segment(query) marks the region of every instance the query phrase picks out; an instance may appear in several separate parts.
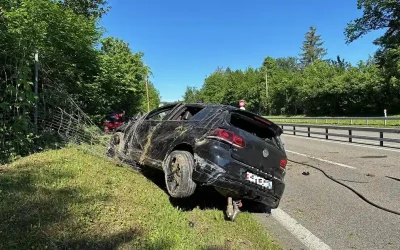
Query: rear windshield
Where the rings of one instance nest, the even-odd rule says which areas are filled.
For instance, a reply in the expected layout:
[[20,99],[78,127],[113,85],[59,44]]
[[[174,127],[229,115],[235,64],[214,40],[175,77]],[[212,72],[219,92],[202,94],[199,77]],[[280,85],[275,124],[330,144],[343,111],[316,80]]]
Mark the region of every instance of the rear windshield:
[[279,148],[283,149],[283,145],[280,139],[277,135],[274,130],[269,127],[271,126],[267,124],[254,118],[254,120],[250,117],[237,113],[233,112],[231,112],[230,117],[230,124],[238,128],[256,136],[266,141],[267,142],[272,144]]
[[256,120],[237,113],[231,113],[230,121],[231,125],[241,129],[259,137],[263,139],[270,138],[272,138],[276,136],[275,132],[269,128],[268,124],[261,123],[261,122]]

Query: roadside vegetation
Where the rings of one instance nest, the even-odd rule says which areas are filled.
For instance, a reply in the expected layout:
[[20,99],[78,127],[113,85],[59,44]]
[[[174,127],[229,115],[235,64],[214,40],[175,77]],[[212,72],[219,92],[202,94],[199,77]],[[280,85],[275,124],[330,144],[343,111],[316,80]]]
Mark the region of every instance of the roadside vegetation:
[[[187,211],[179,208],[162,189],[132,168],[118,165],[103,158],[95,157],[73,147],[31,155],[8,165],[0,165],[0,235],[1,233],[0,249],[183,249],[280,249],[257,221],[249,213],[241,213],[234,223],[225,220],[223,211],[211,208],[203,210],[197,208]],[[202,202],[202,194],[198,202]]]
[[[305,35],[299,55],[282,58],[273,58],[268,55],[259,67],[243,69],[219,68],[208,76],[200,89],[193,87],[188,87],[183,98],[186,101],[222,103],[237,106],[239,100],[244,99],[247,103],[247,109],[265,115],[290,115],[325,116],[383,116],[383,110],[387,109],[389,114],[397,113],[400,109],[400,28],[399,24],[400,15],[398,1],[386,0],[358,0],[354,8],[361,10],[362,16],[351,21],[344,27],[345,39],[344,43],[348,44],[358,39],[371,31],[384,29],[385,33],[373,42],[379,47],[375,54],[366,60],[353,64],[346,61],[346,55],[331,55],[327,58],[328,49],[324,44],[323,38],[319,33],[316,26],[311,26]],[[268,99],[267,97],[266,80],[268,84]]]
[[[99,25],[103,16],[109,11],[110,7],[105,0],[89,0],[85,1],[67,0],[0,0],[0,147],[0,164],[19,155],[27,155],[43,147],[44,138],[40,128],[36,132],[33,117],[35,102],[34,88],[35,70],[35,52],[38,52],[38,103],[39,125],[59,108],[68,110],[72,99],[97,126],[111,110],[119,112],[125,109],[127,116],[147,110],[146,93],[146,77],[151,74],[150,68],[143,63],[144,52],[136,52],[124,41],[115,37],[105,37],[104,28]],[[160,100],[160,95],[151,82],[149,82],[150,109],[158,107]]]

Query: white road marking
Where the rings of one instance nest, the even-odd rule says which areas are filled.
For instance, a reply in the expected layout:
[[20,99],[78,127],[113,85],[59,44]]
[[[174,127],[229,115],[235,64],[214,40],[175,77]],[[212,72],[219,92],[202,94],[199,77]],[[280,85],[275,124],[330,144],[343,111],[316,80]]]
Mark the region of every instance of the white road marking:
[[331,250],[331,248],[321,240],[304,227],[294,219],[291,217],[281,209],[277,208],[278,209],[273,209],[271,213],[273,218],[275,219],[289,231],[293,235],[299,240],[307,247],[311,250]]
[[286,153],[287,152],[295,154],[309,158],[320,161],[335,165],[343,167],[352,169],[356,169],[356,168],[351,166],[335,162],[334,162],[320,158],[311,156],[309,155],[304,154],[292,151],[286,149]]
[[372,146],[362,145],[354,143],[344,142],[333,141],[324,139],[303,137],[302,136],[298,136],[286,134],[281,134],[285,136],[298,138],[310,140],[314,140],[324,142],[339,144],[343,145],[359,147],[374,149],[382,150],[387,151],[395,152],[400,153],[400,150],[393,149],[374,146]]

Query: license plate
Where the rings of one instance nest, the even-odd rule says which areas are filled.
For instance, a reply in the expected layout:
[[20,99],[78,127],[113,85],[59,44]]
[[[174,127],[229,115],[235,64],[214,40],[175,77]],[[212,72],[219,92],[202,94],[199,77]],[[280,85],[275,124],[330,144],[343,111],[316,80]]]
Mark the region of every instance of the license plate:
[[246,180],[264,187],[268,189],[272,189],[272,181],[266,180],[266,179],[256,175],[252,173],[247,172],[246,175]]

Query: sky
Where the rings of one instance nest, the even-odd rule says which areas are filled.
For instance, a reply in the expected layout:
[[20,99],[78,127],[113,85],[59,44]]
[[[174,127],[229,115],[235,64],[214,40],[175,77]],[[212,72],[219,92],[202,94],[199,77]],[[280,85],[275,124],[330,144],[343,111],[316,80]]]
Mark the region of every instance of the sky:
[[377,48],[371,42],[380,35],[383,31],[375,31],[349,45],[345,44],[344,30],[348,22],[362,15],[361,11],[357,9],[357,0],[339,0],[333,1],[311,0],[284,0],[280,1],[262,0],[251,0],[247,2],[236,0],[140,0],[109,0],[112,9],[103,17],[101,25],[107,30],[104,36],[112,36],[120,38],[128,43],[133,52],[144,52],[144,62],[151,68],[153,75],[150,79],[160,92],[163,101],[167,102],[181,100],[187,86],[201,87],[205,78],[213,72],[218,67],[229,67],[233,70],[251,67],[260,67],[265,57],[270,56],[275,58],[300,55],[305,34],[311,25],[316,26],[317,32],[321,37],[328,52],[326,58],[334,58],[338,55],[352,63],[367,59],[369,55],[373,55]]

